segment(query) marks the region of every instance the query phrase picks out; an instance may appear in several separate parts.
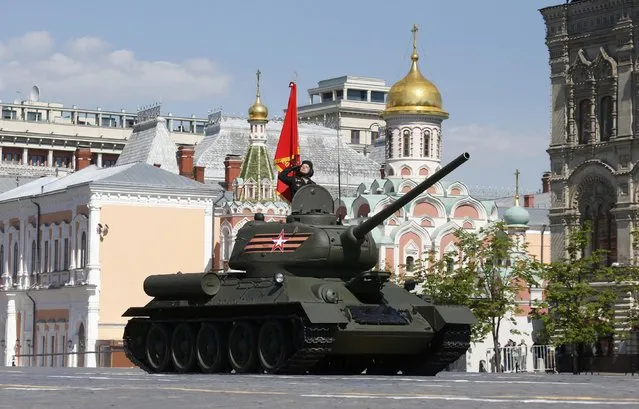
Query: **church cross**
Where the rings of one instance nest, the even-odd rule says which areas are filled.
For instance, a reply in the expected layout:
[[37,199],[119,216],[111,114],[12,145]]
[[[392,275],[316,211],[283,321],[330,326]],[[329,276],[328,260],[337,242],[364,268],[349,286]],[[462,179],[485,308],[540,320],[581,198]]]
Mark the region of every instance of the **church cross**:
[[256,73],[257,79],[257,96],[259,96],[260,92],[260,79],[261,71],[258,69]]
[[515,176],[515,206],[518,206],[519,204],[519,193],[518,188],[519,184],[518,184],[520,172],[517,168],[514,174]]
[[418,29],[417,25],[414,24],[412,29],[411,30],[412,34],[413,32],[413,51],[416,52],[417,47],[416,43],[417,39],[417,33]]

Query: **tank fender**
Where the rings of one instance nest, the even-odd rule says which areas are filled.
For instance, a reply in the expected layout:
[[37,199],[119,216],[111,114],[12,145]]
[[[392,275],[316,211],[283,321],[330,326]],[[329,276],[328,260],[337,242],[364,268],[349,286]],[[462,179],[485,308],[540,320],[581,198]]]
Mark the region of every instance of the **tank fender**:
[[313,302],[300,302],[301,305],[310,322],[314,324],[323,324],[332,323],[336,324],[349,322],[348,318],[341,312],[339,304],[333,304]]
[[477,320],[468,307],[460,305],[431,305],[429,306],[416,306],[415,308],[431,325],[435,331],[439,331],[447,324],[464,324],[473,325],[477,323]]

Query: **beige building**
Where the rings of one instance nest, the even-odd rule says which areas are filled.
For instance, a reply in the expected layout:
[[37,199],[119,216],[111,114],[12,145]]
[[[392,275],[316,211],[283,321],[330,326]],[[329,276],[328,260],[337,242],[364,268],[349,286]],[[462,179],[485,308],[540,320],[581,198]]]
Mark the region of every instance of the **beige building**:
[[192,174],[192,150],[179,149],[178,159],[163,118],[151,118],[136,126],[122,156],[128,162],[104,169],[90,164],[91,151],[78,149],[75,154],[75,172],[69,175],[44,177],[0,194],[0,263],[2,282],[0,293],[0,362],[7,365],[70,366],[119,366],[128,364],[123,352],[118,352],[126,320],[120,316],[129,306],[144,304],[150,299],[143,293],[143,280],[150,274],[202,271],[211,265],[212,243],[212,192],[209,186],[178,174]]

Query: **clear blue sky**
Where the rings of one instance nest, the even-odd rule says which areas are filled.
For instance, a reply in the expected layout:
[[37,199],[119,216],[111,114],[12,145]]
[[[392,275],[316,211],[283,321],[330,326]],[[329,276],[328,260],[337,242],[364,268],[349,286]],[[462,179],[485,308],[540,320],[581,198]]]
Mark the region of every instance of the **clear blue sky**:
[[162,99],[164,114],[205,116],[210,109],[220,106],[228,113],[245,113],[254,96],[255,70],[263,72],[262,97],[272,113],[280,113],[288,101],[288,83],[297,71],[299,104],[307,102],[307,90],[320,80],[348,74],[383,78],[390,85],[407,73],[412,42],[410,29],[414,23],[420,26],[418,44],[422,73],[439,87],[450,118],[444,124],[445,160],[469,149],[473,159],[453,175],[471,185],[512,186],[514,169],[520,167],[522,185],[529,190],[539,189],[541,173],[549,167],[547,153],[550,113],[549,71],[543,20],[539,8],[564,2],[560,0],[523,1],[519,0],[395,1],[251,1],[226,2],[203,0],[112,1],[100,4],[88,1],[62,0],[37,4],[16,1],[0,15],[0,100],[13,100],[19,90],[24,97],[33,83],[40,85],[43,100],[90,108],[135,110],[137,106]]

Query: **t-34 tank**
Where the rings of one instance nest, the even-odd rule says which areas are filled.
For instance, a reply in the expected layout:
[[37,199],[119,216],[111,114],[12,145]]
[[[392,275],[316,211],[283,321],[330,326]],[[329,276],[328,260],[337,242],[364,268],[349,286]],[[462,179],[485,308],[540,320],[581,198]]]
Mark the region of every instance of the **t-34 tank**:
[[378,213],[357,226],[342,226],[335,215],[333,198],[326,189],[318,185],[303,186],[296,194],[286,223],[266,222],[259,214],[238,231],[228,265],[234,272],[151,275],[145,279],[144,290],[152,299],[146,306],[129,308],[122,316],[130,317],[124,332],[124,348],[131,362],[149,372],[165,372],[327,374],[396,374],[435,375],[464,354],[469,346],[471,325],[476,321],[470,310],[463,306],[434,305],[427,297],[420,297],[390,281],[390,272],[373,270],[379,259],[378,249],[370,231],[469,158],[466,152]]

